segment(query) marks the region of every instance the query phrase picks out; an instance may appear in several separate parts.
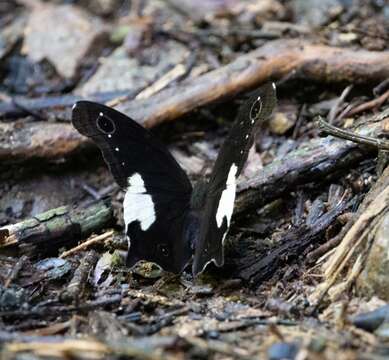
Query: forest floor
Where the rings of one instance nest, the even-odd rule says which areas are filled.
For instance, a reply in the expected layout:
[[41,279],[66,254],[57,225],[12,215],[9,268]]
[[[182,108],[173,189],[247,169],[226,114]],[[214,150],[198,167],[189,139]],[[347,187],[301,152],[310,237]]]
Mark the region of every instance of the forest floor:
[[[389,359],[389,156],[389,6],[380,1],[301,0],[196,0],[106,0],[58,1],[11,0],[0,3],[0,359],[210,359]],[[213,163],[242,102],[251,91],[267,81],[276,82],[278,104],[271,118],[259,131],[238,184],[234,214],[225,249],[226,263],[221,269],[211,266],[195,280],[188,271],[179,276],[166,273],[153,263],[139,263],[133,270],[124,267],[127,242],[123,234],[122,205],[124,194],[115,183],[96,147],[73,128],[70,122],[72,104],[82,98],[111,105],[138,121],[164,142],[193,182],[210,174]]]

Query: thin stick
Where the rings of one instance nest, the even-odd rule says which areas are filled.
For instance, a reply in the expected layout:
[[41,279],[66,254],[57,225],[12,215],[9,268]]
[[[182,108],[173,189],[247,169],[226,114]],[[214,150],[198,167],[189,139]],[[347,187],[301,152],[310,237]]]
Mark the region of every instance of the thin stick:
[[367,110],[374,108],[379,108],[383,103],[384,105],[385,101],[389,99],[389,90],[387,90],[387,91],[377,98],[361,104],[349,110],[347,113],[343,114],[343,117],[350,116],[354,115]]
[[8,288],[12,281],[17,278],[18,275],[20,271],[23,267],[28,258],[26,255],[23,255],[18,261],[7,278],[4,285],[5,288]]
[[330,124],[331,124],[335,121],[336,117],[337,114],[342,104],[344,103],[345,99],[352,89],[353,87],[353,85],[351,84],[345,88],[340,96],[337,100],[334,105],[331,109],[329,113],[328,119]]
[[318,122],[321,130],[328,134],[332,135],[336,137],[341,138],[352,141],[356,143],[372,146],[376,147],[377,149],[384,150],[389,150],[389,141],[361,135],[345,130],[339,128],[326,122],[323,118],[319,116]]
[[184,75],[187,71],[185,65],[181,64],[177,64],[174,68],[169,71],[156,81],[149,87],[146,88],[137,95],[134,99],[145,99],[153,95],[169,85],[171,83]]
[[388,86],[389,88],[389,78],[386,79],[378,84],[373,90],[373,93],[377,96],[379,96]]
[[69,250],[64,252],[61,254],[60,258],[64,258],[77,252],[84,250],[90,246],[99,242],[103,241],[108,238],[114,234],[114,230],[111,230],[100,235],[92,238],[77,246]]

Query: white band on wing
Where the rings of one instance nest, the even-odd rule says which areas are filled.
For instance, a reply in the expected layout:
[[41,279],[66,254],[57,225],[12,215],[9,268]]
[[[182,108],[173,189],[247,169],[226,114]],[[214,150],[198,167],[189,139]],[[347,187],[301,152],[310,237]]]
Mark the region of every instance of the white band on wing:
[[233,162],[229,171],[225,190],[223,190],[219,203],[216,214],[216,220],[218,228],[222,227],[223,219],[225,217],[227,221],[227,226],[229,227],[233,211],[235,198],[236,188],[236,175],[238,168]]
[[124,221],[127,229],[129,224],[135,221],[139,221],[142,232],[148,230],[151,225],[155,222],[156,218],[155,209],[153,201],[151,195],[147,194],[143,179],[139,173],[136,173],[128,179],[128,186],[127,191],[125,195],[123,205],[124,217]]

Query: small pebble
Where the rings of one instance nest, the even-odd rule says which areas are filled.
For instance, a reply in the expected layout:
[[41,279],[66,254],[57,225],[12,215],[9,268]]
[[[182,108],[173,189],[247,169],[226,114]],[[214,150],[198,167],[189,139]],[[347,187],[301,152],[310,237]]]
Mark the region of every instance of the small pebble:
[[353,325],[364,330],[371,332],[375,331],[387,318],[389,322],[389,305],[385,305],[373,311],[357,315],[351,320]]
[[212,330],[206,333],[207,338],[212,339],[218,339],[220,337],[220,333],[219,332],[215,330]]
[[296,344],[290,343],[274,343],[268,350],[268,359],[271,360],[294,360],[296,356],[298,351],[298,347]]

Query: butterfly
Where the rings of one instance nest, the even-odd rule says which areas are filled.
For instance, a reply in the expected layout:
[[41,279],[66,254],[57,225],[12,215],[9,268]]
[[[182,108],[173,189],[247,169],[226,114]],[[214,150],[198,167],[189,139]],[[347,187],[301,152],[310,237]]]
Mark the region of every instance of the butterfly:
[[82,134],[92,139],[100,149],[116,182],[125,192],[123,207],[125,230],[128,242],[127,266],[131,267],[141,260],[155,262],[165,270],[175,273],[181,273],[193,258],[192,272],[194,276],[202,272],[209,263],[213,262],[218,266],[222,266],[224,262],[223,246],[231,221],[234,206],[237,178],[242,170],[254,140],[254,134],[258,124],[269,117],[276,104],[276,92],[274,83],[267,83],[254,92],[240,108],[236,119],[219,153],[208,181],[201,180],[193,187],[187,176],[165,146],[134,120],[111,108],[95,102],[79,101],[72,107],[72,125]]

